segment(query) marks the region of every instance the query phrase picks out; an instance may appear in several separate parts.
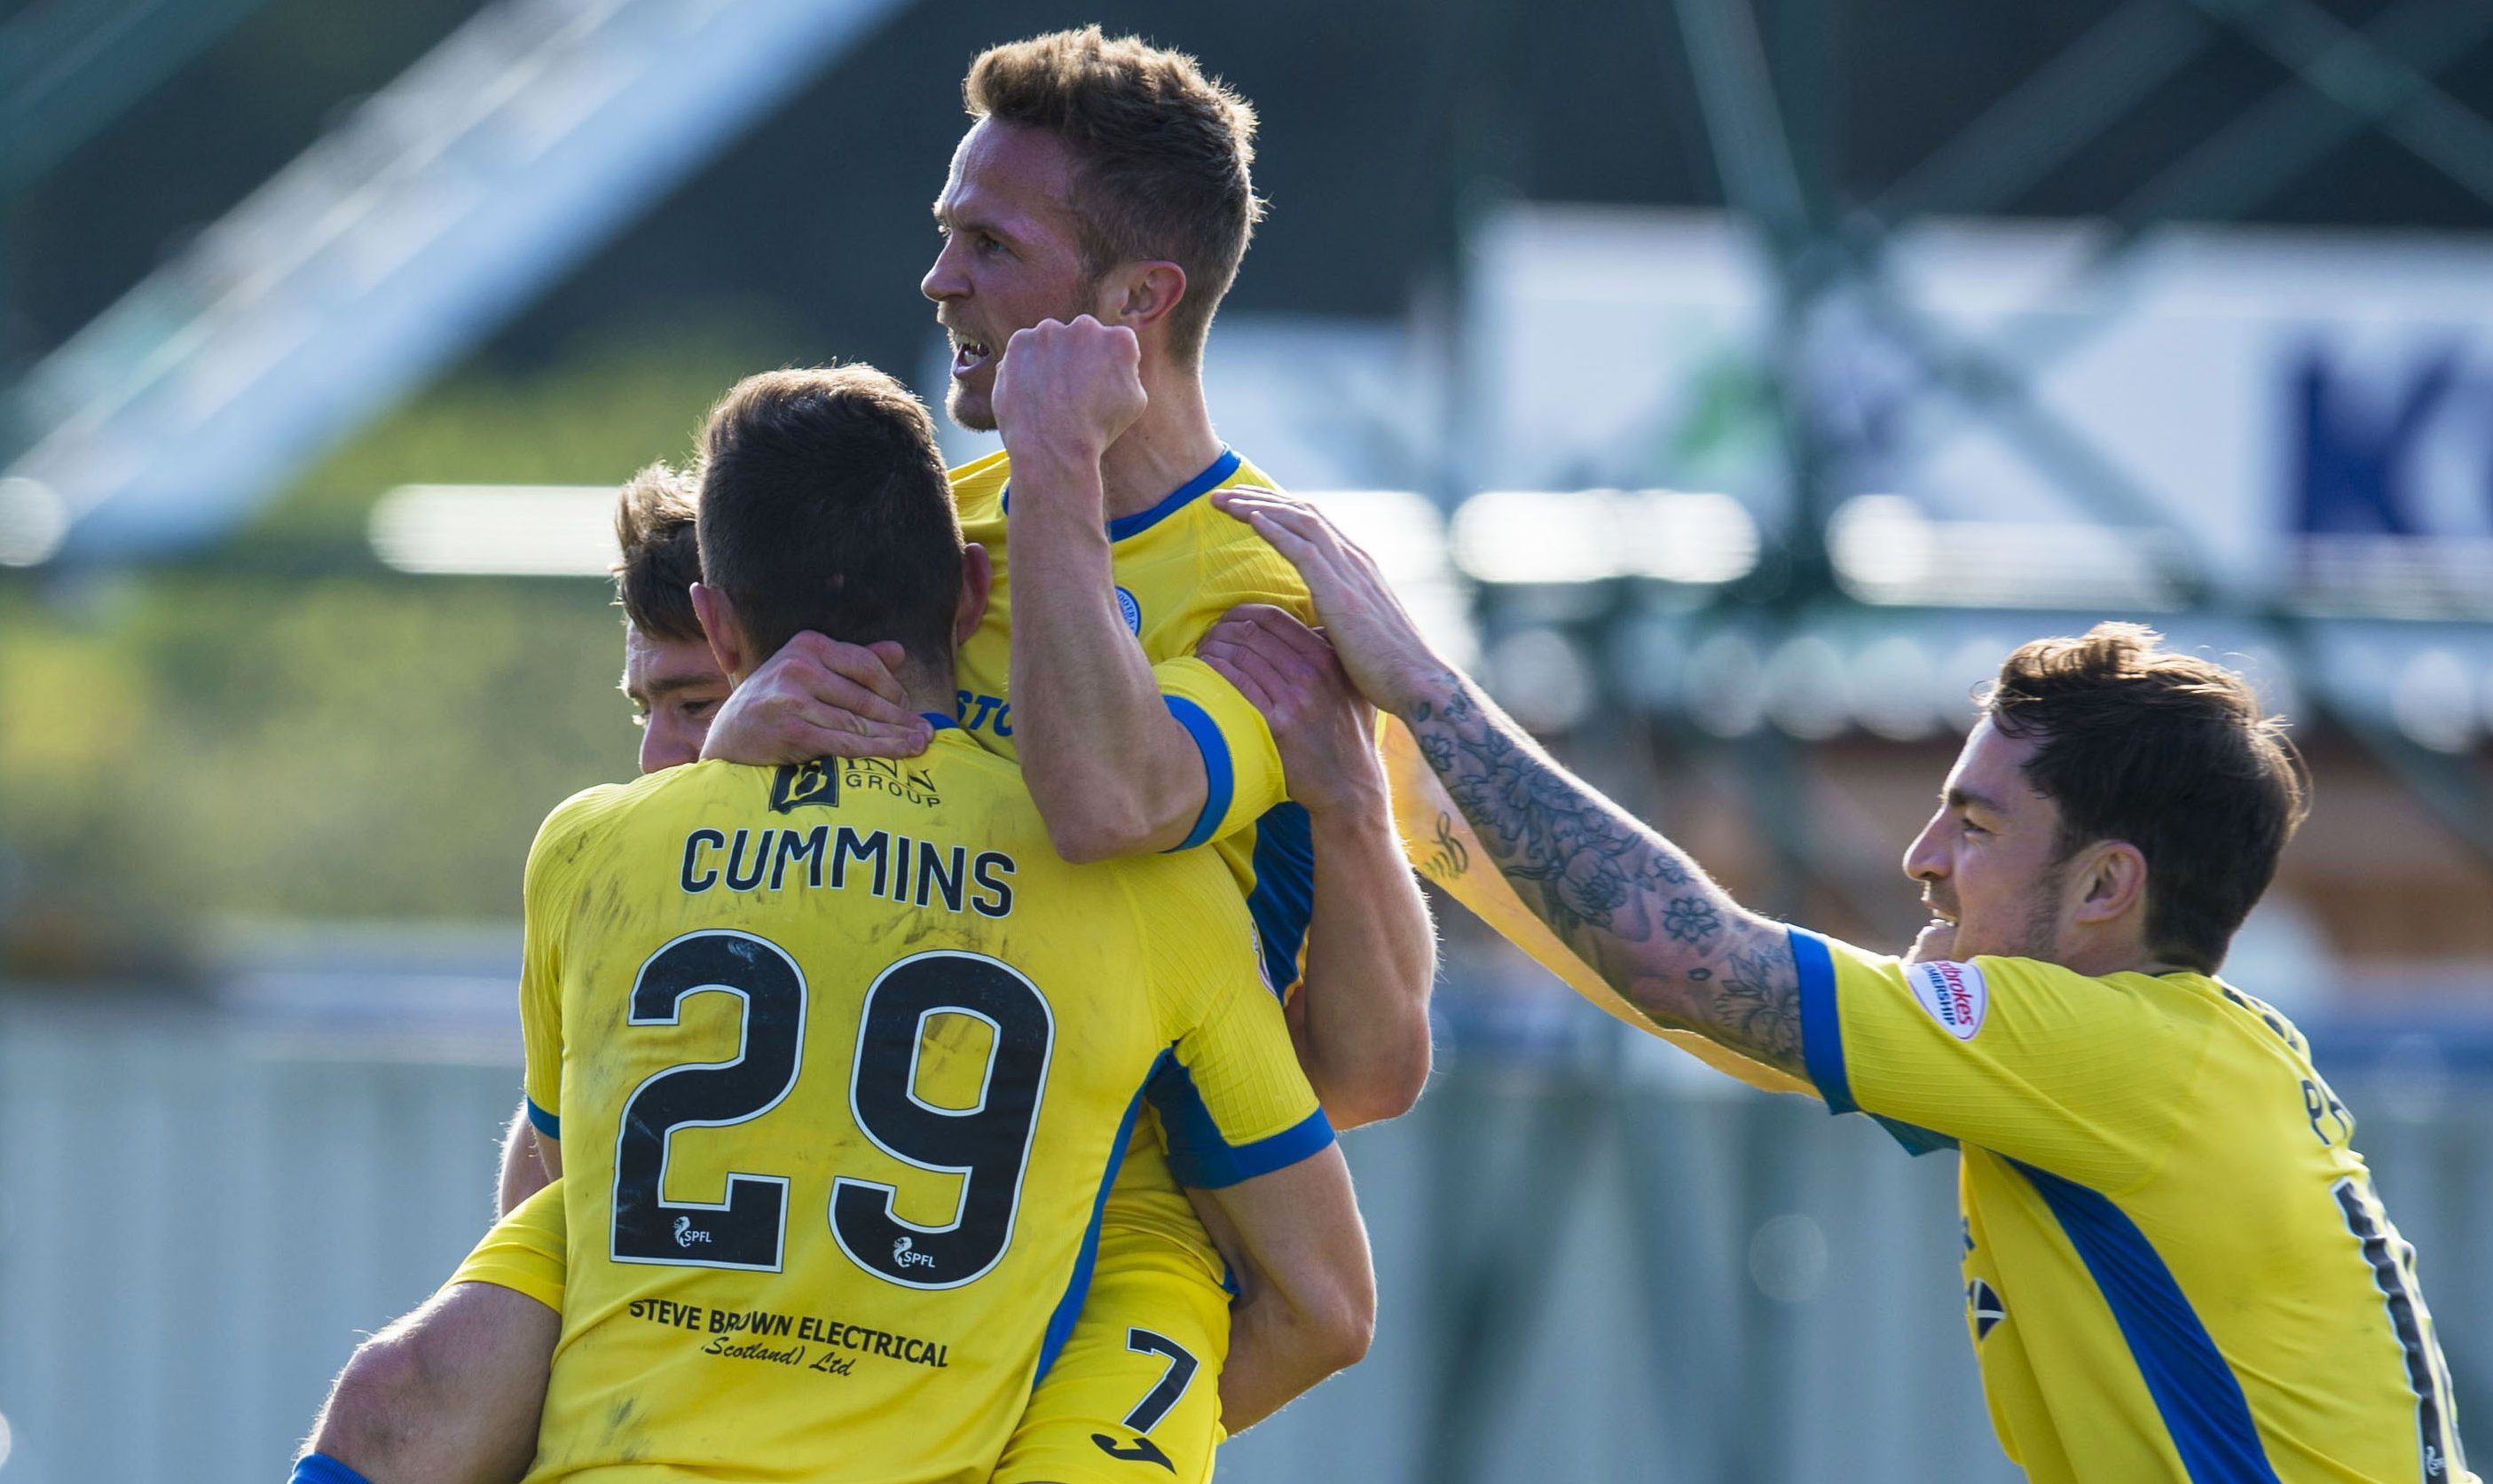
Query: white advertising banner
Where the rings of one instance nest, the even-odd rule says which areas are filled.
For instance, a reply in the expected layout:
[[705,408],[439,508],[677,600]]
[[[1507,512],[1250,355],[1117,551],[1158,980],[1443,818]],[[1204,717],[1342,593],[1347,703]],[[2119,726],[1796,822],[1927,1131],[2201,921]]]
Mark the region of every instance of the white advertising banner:
[[1774,525],[1789,516],[1787,466],[1766,367],[1804,365],[1826,462],[1824,515],[1865,495],[1932,521],[2127,528],[2150,566],[2168,552],[2221,598],[2393,616],[2493,617],[2493,239],[2175,229],[2113,255],[2103,226],[1986,223],[1922,225],[1889,243],[1876,274],[1848,281],[1787,316],[1771,264],[1747,229],[1724,216],[1532,205],[1503,213],[1475,237],[1468,266],[1468,460],[1484,489],[1667,488],[1732,492]]

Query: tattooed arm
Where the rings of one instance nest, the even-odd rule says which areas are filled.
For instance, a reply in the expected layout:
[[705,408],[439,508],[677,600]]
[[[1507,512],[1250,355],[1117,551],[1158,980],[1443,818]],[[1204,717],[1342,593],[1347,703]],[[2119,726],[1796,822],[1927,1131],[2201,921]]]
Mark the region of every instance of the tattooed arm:
[[1462,810],[1504,876],[1549,927],[1627,1000],[1659,1025],[1695,1031],[1781,1071],[1799,1072],[1801,1057],[1796,969],[1785,927],[1740,907],[1682,851],[1554,762],[1465,677],[1446,667],[1429,676],[1413,678],[1397,711],[1411,727],[1426,758]]
[[1802,1071],[1797,969],[1784,926],[1740,907],[1682,851],[1558,765],[1469,681],[1430,650],[1367,554],[1345,541],[1313,510],[1282,496],[1244,492],[1216,501],[1260,531],[1306,575],[1328,636],[1361,692],[1409,726],[1427,761],[1468,819],[1487,853],[1523,901],[1623,997],[1658,1026],[1693,1031],[1785,1073]]

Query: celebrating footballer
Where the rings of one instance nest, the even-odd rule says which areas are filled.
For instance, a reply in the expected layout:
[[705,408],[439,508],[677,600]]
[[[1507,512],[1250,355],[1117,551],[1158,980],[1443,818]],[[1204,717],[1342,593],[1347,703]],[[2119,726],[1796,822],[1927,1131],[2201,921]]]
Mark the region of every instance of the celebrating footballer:
[[970,119],[933,207],[943,244],[919,286],[953,347],[946,409],[1005,451],[947,473],[923,406],[872,368],[770,371],[738,383],[712,411],[688,472],[646,470],[620,496],[626,691],[645,718],[641,780],[584,792],[549,816],[528,857],[522,986],[526,1094],[505,1154],[502,1220],[433,1300],[357,1350],[317,1422],[296,1484],[584,1478],[1096,1484],[1210,1477],[1216,1446],[1365,1353],[1376,1318],[1366,1237],[1334,1132],[1404,1113],[1427,1080],[1434,936],[1404,841],[1465,846],[1439,884],[1605,1009],[1747,1082],[1875,1115],[1913,1150],[1957,1153],[1967,1320],[2000,1443],[2035,1481],[2468,1480],[2441,1349],[2406,1245],[2352,1143],[2355,1123],[2286,1018],[2218,973],[2306,805],[2297,755],[2239,676],[2123,623],[2025,644],[2007,659],[1905,866],[1935,915],[1906,957],[1872,952],[1742,908],[1688,854],[1562,769],[1421,636],[1367,553],[1216,434],[1200,375],[1214,317],[1257,223],[1250,107],[1186,55],[1088,28],[990,48],[963,84]]

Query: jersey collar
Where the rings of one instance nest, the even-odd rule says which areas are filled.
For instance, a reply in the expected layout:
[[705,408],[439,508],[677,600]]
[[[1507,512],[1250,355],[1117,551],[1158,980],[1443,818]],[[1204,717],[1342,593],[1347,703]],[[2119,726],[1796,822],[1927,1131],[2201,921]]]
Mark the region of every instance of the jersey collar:
[[[1219,457],[1209,466],[1153,507],[1134,514],[1110,519],[1107,523],[1107,532],[1112,544],[1139,534],[1172,516],[1233,476],[1242,463],[1241,456],[1224,445]],[[1008,516],[1009,504],[1009,483],[1000,496],[1000,508]]]

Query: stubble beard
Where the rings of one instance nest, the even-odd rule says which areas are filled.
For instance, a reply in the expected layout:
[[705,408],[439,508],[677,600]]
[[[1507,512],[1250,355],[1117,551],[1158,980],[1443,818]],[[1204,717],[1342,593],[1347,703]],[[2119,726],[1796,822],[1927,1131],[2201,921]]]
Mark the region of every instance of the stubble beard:
[[2047,868],[2032,888],[2025,921],[2003,941],[1963,940],[1959,925],[1941,927],[1938,919],[1922,930],[1907,956],[1907,962],[1933,962],[1945,959],[1962,961],[1983,956],[2025,959],[2057,964],[2059,931],[2059,898],[2067,875],[2067,861],[2058,861]]
[[[991,344],[987,387],[981,392],[975,392],[958,379],[950,379],[946,393],[946,412],[948,419],[963,430],[983,433],[996,432],[999,425],[994,410],[994,385],[1009,336],[1004,343]],[[1054,312],[1041,316],[1068,323],[1083,314],[1092,312],[1106,270],[1095,270],[1087,275],[1073,298]]]
[[2069,862],[2064,857],[2047,868],[2033,889],[2034,894],[2024,928],[2023,941],[2008,955],[2057,964],[2059,931],[2060,898],[2065,882]]
[[955,379],[946,389],[946,414],[956,426],[973,432],[994,432],[998,426],[993,410],[992,392],[976,393]]

